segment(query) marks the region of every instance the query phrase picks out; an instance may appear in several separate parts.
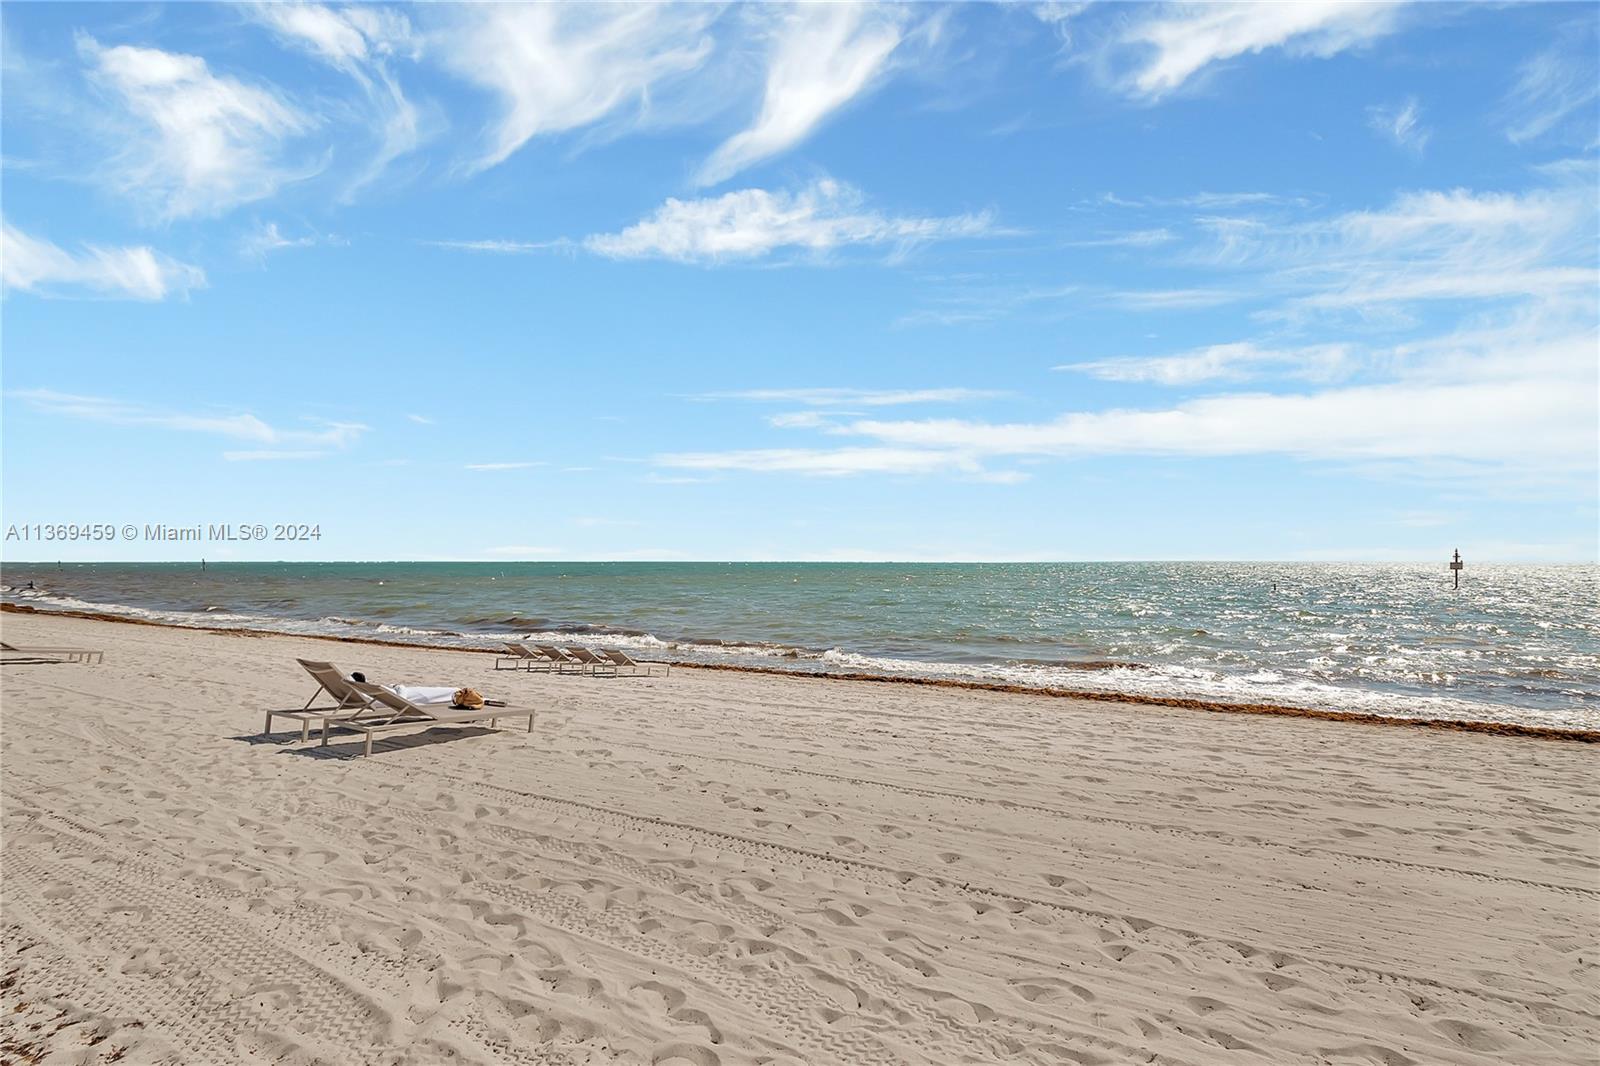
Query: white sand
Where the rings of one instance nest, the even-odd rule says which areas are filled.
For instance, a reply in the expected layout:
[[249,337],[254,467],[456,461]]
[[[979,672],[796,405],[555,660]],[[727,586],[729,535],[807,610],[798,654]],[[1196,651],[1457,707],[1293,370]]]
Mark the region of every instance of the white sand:
[[[488,656],[5,615],[8,642],[104,646],[104,665],[5,665],[3,672],[3,963],[0,1060],[21,1062],[628,1063],[1595,1063],[1600,1039],[1599,751],[1574,743],[1097,704],[1015,695],[680,670],[665,680],[601,680],[492,672]],[[370,759],[348,738],[320,750],[288,730],[262,742],[263,710],[301,704],[311,687],[292,657],[325,658],[383,681],[461,684],[540,708],[536,731],[439,730],[381,741]]]

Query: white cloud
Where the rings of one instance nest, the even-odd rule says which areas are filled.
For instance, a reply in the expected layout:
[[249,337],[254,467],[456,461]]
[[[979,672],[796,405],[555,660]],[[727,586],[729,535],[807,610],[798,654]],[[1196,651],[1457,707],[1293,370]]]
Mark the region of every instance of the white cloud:
[[379,177],[392,161],[414,150],[423,139],[418,109],[407,99],[388,62],[396,54],[416,54],[417,44],[411,25],[405,15],[387,8],[353,6],[337,10],[316,3],[266,2],[248,9],[282,40],[318,58],[351,77],[361,89],[375,120],[378,149],[373,159],[351,180],[346,196]]
[[1249,206],[1304,205],[1305,201],[1302,197],[1258,191],[1215,192],[1204,191],[1175,197],[1131,197],[1110,193],[1103,193],[1096,202],[1111,206],[1127,208],[1158,208],[1185,207],[1217,210]]
[[902,39],[904,9],[896,6],[856,3],[803,3],[772,9],[778,12],[769,33],[770,53],[761,110],[750,127],[728,139],[707,159],[696,177],[699,185],[716,185],[751,165],[787,150],[810,135],[827,117],[871,86]]
[[498,461],[490,462],[467,464],[464,469],[476,471],[500,471],[526,469],[548,465],[541,461]]
[[1229,290],[1212,288],[1184,288],[1178,289],[1125,291],[1113,293],[1111,297],[1124,307],[1133,310],[1192,309],[1213,307],[1240,300],[1240,294]]
[[415,55],[419,46],[407,16],[395,10],[371,6],[350,6],[338,10],[316,3],[290,2],[267,2],[254,5],[248,11],[287,42],[354,76],[364,76],[364,66],[381,57],[395,55]]
[[1391,367],[1389,379],[1301,393],[1229,393],[1164,407],[1067,413],[1049,422],[998,423],[954,420],[860,421],[839,429],[892,447],[963,453],[974,457],[1133,454],[1182,456],[1281,455],[1320,460],[1404,460],[1435,464],[1440,470],[1534,472],[1549,478],[1593,477],[1600,409],[1597,405],[1596,329],[1591,308],[1540,306],[1492,322],[1396,346],[1378,365]]
[[[1065,367],[1105,378],[1180,385],[1266,376],[1338,384],[1294,391],[1233,391],[1143,408],[1070,411],[1050,420],[1002,422],[966,419],[797,419],[788,428],[859,440],[853,446],[681,453],[660,459],[668,466],[802,474],[933,473],[986,478],[1014,476],[986,468],[996,458],[1023,462],[1107,455],[1192,457],[1271,456],[1340,464],[1359,476],[1456,483],[1499,496],[1592,491],[1595,481],[1600,382],[1592,239],[1597,211],[1589,168],[1551,170],[1552,185],[1513,195],[1453,190],[1407,193],[1382,208],[1307,222],[1229,226],[1220,246],[1191,264],[1250,272],[1250,289],[1278,306],[1255,313],[1256,319],[1356,312],[1364,331],[1360,347],[1342,339],[1286,345],[1248,339],[1155,357],[1084,361]],[[1448,316],[1449,332],[1428,331],[1409,316],[1438,300],[1472,300]],[[1405,330],[1386,345],[1371,339],[1386,326]],[[838,405],[839,397],[824,390],[812,406]],[[773,400],[799,399],[776,389]]]
[[140,426],[213,435],[265,445],[287,445],[296,447],[296,453],[275,450],[229,452],[229,458],[305,458],[312,449],[343,448],[356,441],[369,427],[362,424],[321,419],[303,419],[313,428],[289,429],[274,426],[249,413],[190,413],[169,411],[134,402],[41,389],[9,390],[6,396],[23,401],[40,413],[127,426]]
[[530,253],[558,248],[571,247],[571,241],[560,239],[538,242],[531,242],[497,239],[483,239],[479,240],[432,240],[418,242],[429,246],[462,251],[509,255]]
[[751,188],[701,200],[668,199],[653,215],[617,233],[588,236],[583,243],[591,252],[614,258],[662,258],[686,263],[758,258],[783,248],[821,254],[849,245],[891,245],[901,252],[926,242],[983,236],[993,231],[993,218],[987,213],[942,217],[894,217],[864,208],[861,195],[849,185],[823,178],[793,194]]
[[1374,106],[1368,109],[1368,122],[1373,129],[1402,148],[1418,153],[1422,152],[1431,136],[1431,131],[1421,125],[1421,109],[1417,99],[1411,98],[1402,104]]
[[408,420],[420,425],[433,425],[435,420],[429,417],[409,412],[406,416]]
[[1279,454],[1312,459],[1455,459],[1495,466],[1553,463],[1572,470],[1592,458],[1597,415],[1593,379],[1574,372],[1554,380],[1483,381],[1457,385],[1408,383],[1362,386],[1303,394],[1237,394],[1202,398],[1169,408],[1073,413],[1050,422],[1001,424],[959,421],[859,422],[849,430],[896,446],[986,456],[1126,454],[1200,456]]
[[1119,43],[1138,52],[1140,60],[1123,85],[1130,93],[1153,101],[1173,91],[1215,62],[1280,47],[1290,54],[1325,58],[1381,37],[1396,29],[1398,5],[1389,3],[1350,3],[1337,0],[1299,0],[1289,3],[1190,3],[1165,5],[1127,27]]
[[1593,147],[1595,138],[1593,115],[1595,101],[1600,98],[1600,77],[1595,58],[1597,32],[1592,18],[1585,18],[1563,35],[1564,40],[1522,64],[1517,79],[1501,105],[1507,139],[1518,144],[1538,138],[1556,129],[1570,116],[1581,112],[1588,119],[1583,128],[1585,147]]
[[240,243],[241,252],[250,258],[263,259],[270,253],[290,249],[311,247],[325,243],[344,243],[337,238],[327,238],[315,233],[294,237],[285,236],[275,221],[258,225],[244,236]]
[[88,244],[78,253],[70,252],[46,240],[31,237],[7,223],[0,223],[0,275],[6,288],[51,295],[69,295],[83,292],[145,300],[160,300],[173,295],[181,296],[207,283],[202,269],[167,257],[146,246],[106,247]]
[[1124,233],[1097,238],[1082,239],[1066,242],[1071,247],[1151,247],[1169,243],[1177,239],[1175,234],[1167,227],[1134,230]]
[[80,34],[76,42],[92,79],[123,108],[120,143],[109,173],[112,181],[128,196],[147,203],[163,218],[219,214],[235,206],[271,195],[280,185],[310,172],[293,170],[280,158],[286,141],[309,130],[315,123],[271,90],[212,73],[202,57],[126,45],[102,47],[94,38]]
[[1592,264],[1592,237],[1595,214],[1590,178],[1562,174],[1557,185],[1521,193],[1480,193],[1462,189],[1405,193],[1382,209],[1351,212],[1328,219],[1301,223],[1263,222],[1242,218],[1202,219],[1218,240],[1212,250],[1190,259],[1197,265],[1264,269],[1258,288],[1263,292],[1290,296],[1283,314],[1354,310],[1366,315],[1412,302],[1457,299],[1541,299],[1591,289],[1600,278]]
[[1130,382],[1148,382],[1170,386],[1182,386],[1211,381],[1243,381],[1269,371],[1282,376],[1315,380],[1329,380],[1351,369],[1353,353],[1348,345],[1335,343],[1291,348],[1262,348],[1250,342],[1211,345],[1168,356],[1111,359],[1066,364],[1053,369],[1084,373],[1103,380]]
[[487,4],[450,7],[451,21],[430,41],[447,67],[462,78],[498,96],[502,112],[489,132],[489,141],[472,166],[481,170],[501,163],[533,137],[585,127],[632,107],[637,111],[645,107],[653,87],[701,67],[713,46],[707,29],[718,10],[710,5],[620,4]]

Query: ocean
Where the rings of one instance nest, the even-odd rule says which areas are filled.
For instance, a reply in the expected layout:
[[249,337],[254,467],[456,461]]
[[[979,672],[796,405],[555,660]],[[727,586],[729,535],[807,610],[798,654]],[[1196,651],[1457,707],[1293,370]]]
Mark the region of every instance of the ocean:
[[791,563],[329,563],[167,564],[5,563],[3,598],[38,608],[94,611],[172,623],[489,648],[505,639],[618,646],[638,656],[821,672],[905,675],[1152,696],[1276,704],[1407,717],[1444,718],[1600,729],[1600,568],[1593,565],[1469,565],[1458,591],[1444,565],[1257,563],[1041,563],[989,564]]

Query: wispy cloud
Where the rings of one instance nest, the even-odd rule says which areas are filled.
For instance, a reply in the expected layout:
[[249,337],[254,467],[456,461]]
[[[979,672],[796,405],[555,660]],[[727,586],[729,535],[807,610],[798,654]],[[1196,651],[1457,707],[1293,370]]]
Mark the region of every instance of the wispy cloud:
[[757,258],[785,248],[820,255],[851,245],[891,246],[900,253],[927,242],[984,236],[995,229],[990,213],[940,217],[889,216],[865,207],[861,194],[846,184],[824,178],[794,193],[747,189],[699,200],[668,199],[653,215],[617,233],[589,236],[583,246],[598,254],[618,259],[661,258],[687,263],[706,263]]
[[314,120],[288,103],[275,89],[212,73],[203,57],[127,45],[105,47],[92,37],[80,34],[76,42],[91,79],[118,108],[118,147],[106,174],[116,188],[166,219],[219,214],[237,205],[270,196],[284,183],[314,172],[316,167],[292,166],[282,157],[288,141],[314,127]]
[[1208,210],[1220,210],[1249,207],[1305,205],[1305,197],[1255,190],[1225,192],[1204,191],[1177,196],[1130,196],[1114,193],[1103,193],[1094,202],[1110,206],[1128,208],[1194,208]]
[[1210,249],[1190,255],[1193,266],[1261,270],[1258,291],[1285,299],[1280,314],[1344,312],[1379,313],[1421,301],[1496,298],[1542,298],[1592,288],[1600,278],[1591,261],[1595,209],[1586,177],[1575,182],[1560,174],[1555,184],[1521,193],[1432,190],[1401,194],[1387,206],[1302,222],[1265,222],[1239,217],[1202,219],[1216,240]]
[[[1356,314],[1365,335],[1363,342],[1281,343],[1248,338],[1156,356],[1078,361],[1060,367],[1104,379],[1181,386],[1271,379],[1303,382],[1295,391],[1227,391],[1181,402],[1067,412],[1045,421],[994,421],[966,418],[838,419],[807,416],[852,404],[827,389],[782,428],[859,441],[843,447],[680,452],[657,458],[661,465],[700,470],[827,475],[913,473],[996,479],[1013,475],[989,464],[1112,455],[1187,457],[1262,455],[1338,464],[1354,475],[1459,482],[1471,478],[1476,491],[1500,494],[1592,488],[1596,471],[1594,435],[1599,418],[1592,293],[1600,277],[1592,262],[1596,212],[1590,171],[1556,167],[1549,186],[1513,194],[1436,189],[1404,194],[1384,206],[1296,223],[1227,219],[1216,246],[1187,260],[1194,268],[1237,272],[1239,291],[1268,306],[1251,316],[1258,322],[1289,321],[1278,333],[1297,337],[1311,315]],[[1151,305],[1204,307],[1236,290],[1197,289],[1138,295]],[[1437,300],[1467,300],[1448,332],[1428,332],[1411,315]],[[1404,330],[1400,339],[1383,345],[1371,339],[1383,328]],[[798,402],[792,391],[774,390],[773,401]]]
[[498,239],[479,239],[475,240],[428,240],[417,242],[423,245],[453,250],[503,255],[528,254],[555,249],[571,249],[574,243],[566,239],[532,242]]
[[486,144],[470,166],[479,170],[500,164],[535,136],[577,129],[626,112],[641,115],[654,87],[701,67],[714,46],[707,28],[719,12],[712,5],[619,4],[484,4],[445,8],[447,23],[430,35],[430,45],[450,71],[497,96],[501,107]]
[[343,448],[353,443],[370,428],[359,423],[303,418],[308,428],[284,428],[272,425],[249,413],[174,412],[136,402],[95,396],[66,393],[48,389],[8,390],[6,397],[22,401],[39,413],[126,426],[141,426],[182,432],[206,434],[265,445],[292,446],[293,452],[276,449],[231,452],[228,458],[307,458],[329,448]]
[[1134,19],[1116,43],[1117,48],[1135,53],[1134,67],[1119,80],[1127,93],[1154,101],[1174,91],[1213,64],[1247,54],[1280,48],[1292,55],[1324,58],[1369,42],[1394,31],[1397,25],[1398,4],[1302,0],[1294,3],[1250,3],[1164,4]]
[[354,5],[337,9],[314,3],[264,2],[245,8],[286,43],[313,56],[348,75],[363,92],[372,115],[378,144],[374,158],[348,183],[347,196],[380,177],[392,161],[416,149],[423,137],[418,109],[406,97],[389,64],[394,55],[416,55],[419,45],[408,18],[392,8]]
[[1240,300],[1242,296],[1238,292],[1215,288],[1182,288],[1174,289],[1130,290],[1113,293],[1112,298],[1123,307],[1133,310],[1193,309],[1215,307]]
[[1166,227],[1158,227],[1135,230],[1093,238],[1078,239],[1067,242],[1068,247],[1117,247],[1146,248],[1167,244],[1177,239],[1176,234]]
[[1053,369],[1081,373],[1104,380],[1127,382],[1147,382],[1170,386],[1182,386],[1215,381],[1243,381],[1269,373],[1279,376],[1320,381],[1331,380],[1349,371],[1354,357],[1350,346],[1336,343],[1290,348],[1263,348],[1250,341],[1212,345],[1166,356],[1120,358],[1065,364]]
[[435,420],[429,417],[413,413],[407,413],[406,418],[414,423],[424,425],[430,425],[435,424]]
[[1296,394],[1239,394],[1202,398],[1173,407],[1069,414],[1051,422],[1003,424],[959,421],[859,422],[851,431],[896,446],[942,454],[954,452],[978,456],[1073,456],[1113,454],[1196,456],[1275,454],[1314,459],[1457,459],[1494,466],[1557,463],[1569,470],[1578,469],[1591,449],[1596,413],[1592,395],[1574,394],[1574,386],[1584,384],[1581,374],[1556,381],[1479,381],[1468,384],[1396,383]]
[[702,165],[696,179],[699,185],[716,185],[753,164],[785,151],[807,137],[831,114],[873,85],[901,40],[907,8],[867,3],[791,4],[763,10],[772,16],[767,33],[770,48],[762,106],[752,125],[724,142]]
[[962,453],[975,458],[1128,454],[1179,456],[1278,455],[1326,461],[1417,461],[1414,472],[1432,468],[1453,473],[1534,472],[1545,479],[1592,478],[1595,467],[1594,432],[1600,417],[1596,399],[1595,332],[1590,311],[1557,303],[1540,305],[1469,328],[1398,345],[1373,365],[1389,369],[1382,380],[1295,393],[1237,392],[1205,397],[1170,406],[1068,413],[1048,422],[995,423],[964,420],[859,421],[833,430],[873,439],[879,446]]
[[263,261],[270,253],[292,249],[313,247],[324,244],[342,244],[346,242],[335,236],[327,236],[313,232],[291,237],[284,234],[276,221],[258,225],[244,235],[240,242],[241,252],[247,257]]
[[48,295],[99,295],[152,301],[185,294],[206,284],[206,275],[201,268],[174,260],[146,246],[106,247],[86,244],[80,252],[70,252],[46,240],[32,237],[7,223],[0,223],[0,275],[6,288]]
[[1421,106],[1415,98],[1411,98],[1402,103],[1389,105],[1376,105],[1368,109],[1368,124],[1376,131],[1400,147],[1419,154],[1424,150],[1432,132],[1421,125]]
[[1566,28],[1559,42],[1524,63],[1500,107],[1508,139],[1518,144],[1538,138],[1560,127],[1567,118],[1581,112],[1588,118],[1583,131],[1584,147],[1593,148],[1595,138],[1593,118],[1595,101],[1600,98],[1600,71],[1597,67],[1596,52],[1600,45],[1600,32],[1592,17],[1585,17]]

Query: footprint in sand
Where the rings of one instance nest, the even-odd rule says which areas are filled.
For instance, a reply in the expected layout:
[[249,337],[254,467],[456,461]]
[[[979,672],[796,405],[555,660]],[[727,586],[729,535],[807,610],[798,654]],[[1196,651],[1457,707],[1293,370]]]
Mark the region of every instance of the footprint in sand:
[[1090,888],[1086,883],[1064,875],[1054,874],[1043,874],[1043,878],[1047,884],[1054,888],[1060,888],[1076,896],[1084,896],[1089,894]]

